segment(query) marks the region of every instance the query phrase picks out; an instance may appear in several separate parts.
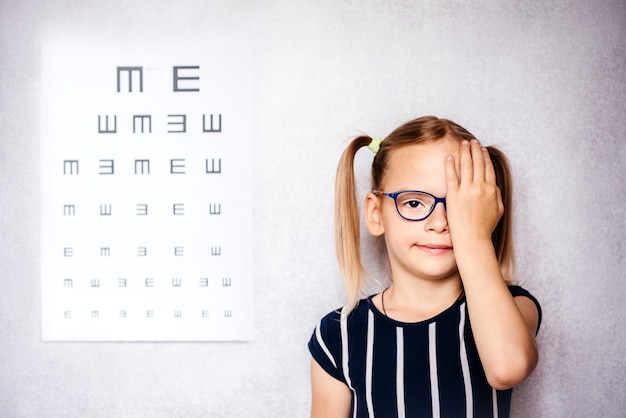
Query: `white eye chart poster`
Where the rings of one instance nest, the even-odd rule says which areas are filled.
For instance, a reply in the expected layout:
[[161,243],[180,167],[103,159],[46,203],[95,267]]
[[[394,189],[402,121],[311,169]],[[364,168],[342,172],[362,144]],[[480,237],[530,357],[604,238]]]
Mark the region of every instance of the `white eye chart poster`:
[[249,49],[241,45],[190,44],[140,46],[87,44],[46,44],[41,49],[42,80],[41,124],[41,289],[42,341],[219,341],[252,339],[252,145],[252,62]]

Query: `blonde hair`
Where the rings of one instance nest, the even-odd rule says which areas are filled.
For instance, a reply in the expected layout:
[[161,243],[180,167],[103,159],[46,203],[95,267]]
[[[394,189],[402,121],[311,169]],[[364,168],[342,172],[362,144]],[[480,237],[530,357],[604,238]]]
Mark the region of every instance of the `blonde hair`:
[[[337,259],[346,290],[346,304],[343,310],[344,314],[349,313],[359,302],[364,282],[365,269],[362,261],[360,241],[360,213],[357,201],[356,184],[354,172],[354,162],[357,151],[373,142],[370,136],[360,136],[352,140],[342,155],[338,165],[335,188],[335,236]],[[410,121],[400,126],[381,142],[380,147],[372,162],[372,189],[380,189],[387,168],[390,153],[404,146],[436,141],[446,138],[471,140],[475,137],[464,128],[452,121],[431,116],[425,116]],[[496,182],[501,192],[504,205],[504,212],[492,235],[492,239],[502,275],[508,284],[513,283],[515,274],[515,261],[512,237],[512,183],[510,166],[506,156],[495,147],[489,145],[488,150],[495,169]]]

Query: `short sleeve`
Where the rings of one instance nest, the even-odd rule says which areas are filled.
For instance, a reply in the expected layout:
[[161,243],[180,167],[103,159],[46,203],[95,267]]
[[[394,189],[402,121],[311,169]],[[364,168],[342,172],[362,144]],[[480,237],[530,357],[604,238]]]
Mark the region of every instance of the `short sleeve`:
[[324,317],[316,327],[308,343],[309,350],[314,360],[330,375],[340,381],[345,382],[341,364],[341,340],[340,315],[337,311],[333,311]]
[[542,320],[542,310],[540,304],[536,298],[529,292],[525,289],[520,286],[514,285],[508,287],[513,297],[522,296],[526,297],[532,300],[537,307],[538,315],[537,333],[538,333]]

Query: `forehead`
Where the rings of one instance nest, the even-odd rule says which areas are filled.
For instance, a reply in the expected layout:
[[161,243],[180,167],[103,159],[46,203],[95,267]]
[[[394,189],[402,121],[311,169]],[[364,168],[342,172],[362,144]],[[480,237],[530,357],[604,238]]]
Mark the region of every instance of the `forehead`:
[[453,139],[445,138],[441,140],[405,146],[390,153],[389,159],[384,182],[386,188],[403,189],[417,188],[428,189],[423,191],[441,191],[442,185],[445,189],[445,172],[444,165],[445,157],[451,153],[458,162],[460,142]]

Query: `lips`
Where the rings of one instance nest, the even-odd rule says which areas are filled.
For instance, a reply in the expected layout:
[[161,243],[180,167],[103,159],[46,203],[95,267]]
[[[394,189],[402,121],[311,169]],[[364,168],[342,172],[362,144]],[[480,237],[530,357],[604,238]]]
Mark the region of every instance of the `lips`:
[[438,244],[425,244],[419,245],[418,243],[417,247],[422,251],[428,254],[435,255],[441,255],[446,254],[452,251],[452,247],[448,245]]

